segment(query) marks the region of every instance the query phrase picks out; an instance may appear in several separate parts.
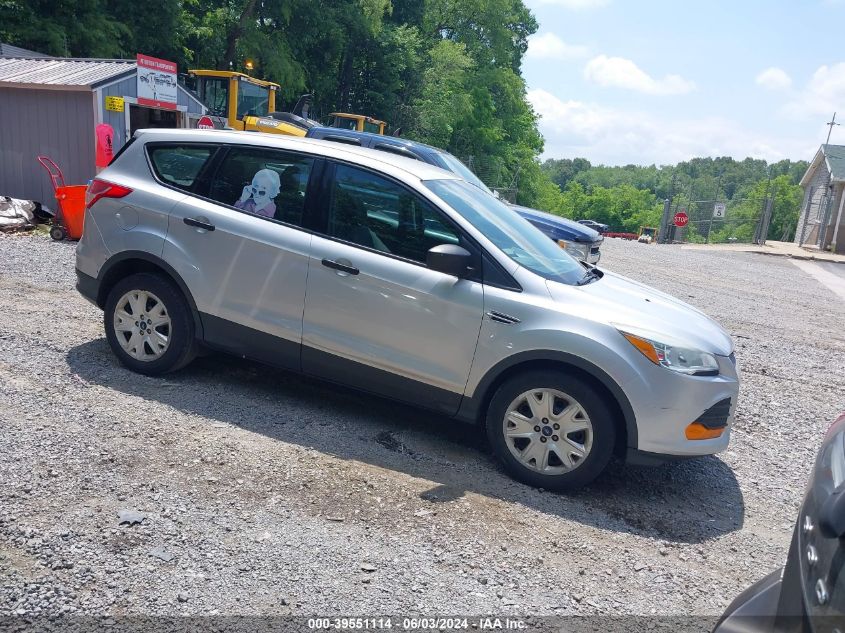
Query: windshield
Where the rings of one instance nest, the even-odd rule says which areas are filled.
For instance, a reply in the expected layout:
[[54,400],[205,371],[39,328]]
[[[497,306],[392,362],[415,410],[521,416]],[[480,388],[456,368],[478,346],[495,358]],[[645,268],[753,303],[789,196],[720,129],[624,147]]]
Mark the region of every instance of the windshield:
[[260,86],[244,81],[240,81],[238,85],[239,89],[237,112],[238,119],[242,119],[245,115],[258,116],[265,116],[268,114],[269,96],[269,88]]
[[229,90],[229,82],[228,78],[205,77],[197,77],[197,93],[202,103],[215,115],[224,116],[228,108]]
[[436,155],[441,163],[439,166],[444,168],[458,175],[466,181],[487,192],[492,193],[490,189],[462,162],[454,156],[445,152],[436,152]]
[[547,279],[573,285],[585,280],[585,270],[579,263],[538,229],[491,195],[464,181],[458,180],[433,180],[423,182],[426,186],[468,221],[515,263]]

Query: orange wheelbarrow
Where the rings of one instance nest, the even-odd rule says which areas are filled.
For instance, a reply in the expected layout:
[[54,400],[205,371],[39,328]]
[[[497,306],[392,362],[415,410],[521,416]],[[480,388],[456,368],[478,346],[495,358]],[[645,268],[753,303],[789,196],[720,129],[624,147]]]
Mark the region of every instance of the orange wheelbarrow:
[[86,191],[87,185],[66,185],[62,171],[53,160],[46,156],[37,156],[38,161],[48,172],[58,205],[56,212],[53,218],[50,233],[51,238],[58,241],[68,238],[74,240],[80,240],[83,231]]

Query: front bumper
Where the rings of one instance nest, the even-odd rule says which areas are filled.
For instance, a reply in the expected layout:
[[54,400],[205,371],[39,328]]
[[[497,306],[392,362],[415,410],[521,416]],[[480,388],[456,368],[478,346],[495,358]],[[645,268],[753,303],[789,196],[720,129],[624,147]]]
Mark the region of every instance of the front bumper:
[[[658,366],[649,367],[641,376],[643,382],[639,385],[626,385],[626,391],[632,395],[631,399],[637,423],[637,438],[636,453],[664,457],[663,461],[680,457],[692,457],[715,454],[726,449],[729,444],[739,390],[739,378],[734,359],[717,355],[719,366],[719,376],[690,376],[674,372]],[[705,421],[709,427],[708,415],[726,400],[731,401],[724,418],[724,432],[717,438],[691,440],[687,438],[685,432],[688,425],[699,420]],[[641,459],[633,459],[638,463],[642,463]]]
[[559,245],[562,241],[566,241],[567,245],[564,250],[574,258],[587,264],[594,265],[598,264],[601,259],[600,247],[603,240],[599,240],[595,242],[591,243],[578,242],[574,241],[558,240]]

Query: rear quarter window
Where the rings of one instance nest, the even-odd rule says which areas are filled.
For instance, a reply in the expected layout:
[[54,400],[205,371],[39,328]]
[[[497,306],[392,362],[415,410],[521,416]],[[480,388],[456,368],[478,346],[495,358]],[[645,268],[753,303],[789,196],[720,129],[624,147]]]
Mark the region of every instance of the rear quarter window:
[[153,169],[160,180],[166,183],[182,189],[189,190],[194,184],[203,167],[211,155],[213,148],[209,146],[164,146],[159,145],[155,146],[148,146],[148,152]]

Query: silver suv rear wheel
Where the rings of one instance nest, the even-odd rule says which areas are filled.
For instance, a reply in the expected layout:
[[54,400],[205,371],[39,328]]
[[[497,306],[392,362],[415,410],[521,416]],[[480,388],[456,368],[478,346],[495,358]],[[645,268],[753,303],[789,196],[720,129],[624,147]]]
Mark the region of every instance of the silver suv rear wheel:
[[104,309],[104,324],[108,341],[113,352],[123,364],[134,371],[149,375],[157,375],[180,369],[194,358],[196,346],[193,314],[183,294],[169,279],[154,273],[137,273],[120,280],[111,288]]
[[168,349],[171,336],[171,320],[166,307],[160,298],[151,292],[140,290],[131,290],[123,295],[116,303],[112,321],[117,341],[125,352],[137,360],[144,362],[154,361],[162,356]]

